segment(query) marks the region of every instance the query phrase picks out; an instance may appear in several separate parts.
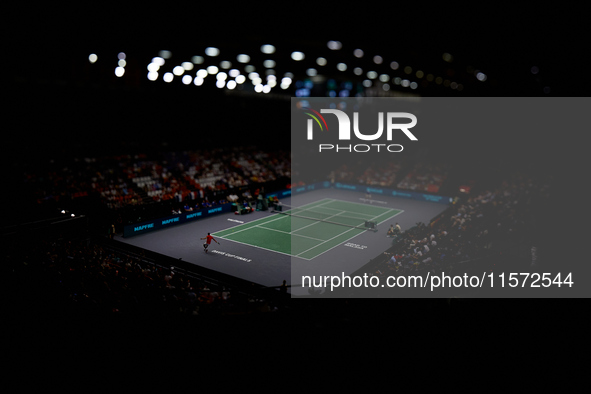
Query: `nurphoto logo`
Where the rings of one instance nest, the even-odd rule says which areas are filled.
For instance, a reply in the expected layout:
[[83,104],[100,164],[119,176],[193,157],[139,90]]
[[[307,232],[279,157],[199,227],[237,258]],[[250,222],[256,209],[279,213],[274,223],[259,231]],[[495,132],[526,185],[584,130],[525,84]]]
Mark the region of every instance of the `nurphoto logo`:
[[[384,117],[386,120],[386,139],[389,143],[393,139],[394,131],[401,131],[412,141],[418,141],[417,137],[409,130],[417,124],[417,119],[415,115],[405,112],[378,112],[378,130],[372,134],[365,134],[360,131],[359,122],[360,117],[359,112],[353,112],[353,133],[355,138],[362,141],[375,141],[381,138],[384,132]],[[338,122],[338,141],[350,141],[352,138],[350,117],[345,112],[335,109],[320,109],[320,112],[310,108],[304,107],[305,114],[311,117],[307,121],[307,140],[314,140],[314,120],[322,132],[329,131],[327,123],[322,114],[331,114],[335,115]],[[353,144],[345,145],[321,143],[318,148],[321,153],[324,151],[345,152],[353,152],[364,153],[372,151],[377,152],[402,152],[403,146],[399,144],[374,143],[370,144]],[[408,119],[411,123],[396,123],[393,119]]]

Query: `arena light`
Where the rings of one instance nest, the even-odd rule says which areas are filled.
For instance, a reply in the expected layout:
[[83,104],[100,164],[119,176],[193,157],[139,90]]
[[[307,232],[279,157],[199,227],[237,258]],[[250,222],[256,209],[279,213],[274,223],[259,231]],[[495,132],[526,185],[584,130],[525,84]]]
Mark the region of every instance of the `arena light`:
[[216,75],[216,79],[219,80],[224,80],[224,81],[226,80],[228,75],[224,72],[220,72]]
[[233,90],[236,86],[237,85],[235,81],[231,80],[227,82],[226,86],[229,90]]
[[235,79],[237,84],[241,84],[245,82],[246,81],[246,77],[243,75],[238,75]]
[[268,85],[264,85],[262,91],[264,93],[269,93],[271,89],[272,88]]
[[367,78],[372,79],[376,79],[378,75],[377,72],[373,71],[370,71],[366,73],[367,77]]
[[164,82],[170,83],[174,79],[174,75],[170,72],[168,72],[164,74],[163,77]]
[[148,71],[151,72],[157,72],[159,69],[161,67],[154,63],[150,63],[147,67]]
[[126,58],[126,54],[124,52],[120,52],[118,55],[118,59],[123,60],[127,59]]
[[204,69],[201,69],[197,71],[196,76],[202,78],[202,79],[204,78],[208,75],[208,71]]
[[172,53],[170,51],[166,50],[163,50],[159,51],[159,57],[163,58],[164,59],[169,59],[172,55]]
[[268,59],[263,62],[264,67],[267,68],[271,68],[275,67],[276,63],[274,60]]
[[249,64],[249,65],[244,66],[245,72],[250,73],[255,71],[257,69],[254,66]]
[[248,74],[248,78],[251,80],[254,80],[255,78],[259,78],[259,74],[255,72],[251,72]]
[[164,65],[165,63],[165,59],[161,57],[154,57],[153,59],[152,57],[152,62],[160,67]]
[[239,54],[237,57],[237,61],[240,63],[248,63],[250,60],[250,56],[245,54]]
[[316,63],[320,66],[325,66],[327,64],[327,60],[325,58],[321,57],[320,57],[316,59]]
[[204,58],[201,56],[193,56],[191,59],[191,61],[195,64],[202,64],[204,62]]
[[193,82],[195,84],[193,85],[200,86],[203,84],[204,80],[202,77],[197,76],[194,80]]
[[476,78],[480,81],[482,82],[486,81],[487,77],[486,74],[485,74],[481,72],[477,72],[476,74]]
[[362,58],[364,55],[364,51],[360,49],[355,49],[353,52],[354,56],[358,58]]
[[230,68],[232,65],[230,61],[223,61],[220,63],[220,67],[223,69],[230,69]]
[[126,65],[126,61],[122,59],[121,58],[118,62],[118,66],[123,67],[127,66]]
[[88,59],[91,64],[95,63],[98,59],[98,56],[95,54],[93,53],[89,55]]
[[259,93],[263,91],[263,85],[261,84],[256,84],[254,88],[255,92]]
[[220,80],[220,79],[216,81],[216,86],[219,88],[223,88],[225,85],[225,80]]
[[239,70],[235,69],[230,69],[228,73],[230,77],[234,78],[238,76],[239,74],[240,76],[240,74]]
[[218,73],[219,70],[218,67],[212,65],[207,67],[207,73],[210,74],[214,74]]
[[306,70],[306,74],[309,76],[316,76],[317,74],[317,70],[313,68],[309,68]]
[[284,77],[281,82],[280,87],[285,90],[285,89],[289,88],[293,80],[289,77]]
[[184,62],[180,64],[182,65],[181,66],[184,70],[189,71],[193,69],[194,68],[194,64],[191,62]]
[[175,66],[173,69],[173,74],[177,76],[179,76],[183,74],[185,70],[183,67],[179,66]]
[[329,49],[334,50],[339,50],[343,47],[342,46],[341,42],[332,40],[330,41],[328,41],[327,46]]
[[383,58],[381,56],[377,55],[373,57],[373,60],[375,64],[382,64],[383,60]]
[[192,80],[192,77],[189,75],[184,75],[182,79],[182,83],[186,85],[187,85],[191,84]]
[[150,81],[156,81],[158,77],[158,72],[154,71],[149,71],[147,77]]
[[271,54],[275,52],[275,48],[274,46],[269,44],[264,44],[266,45],[262,45],[260,49],[262,53],[269,54]]
[[124,68],[119,66],[120,67],[116,67],[115,71],[115,75],[118,77],[122,77],[124,75],[125,71],[125,69]]
[[348,66],[344,63],[338,63],[337,65],[337,69],[340,71],[346,71],[347,67]]
[[205,54],[208,56],[213,57],[217,56],[220,54],[220,50],[218,48],[214,47],[207,47],[205,50]]
[[296,61],[300,61],[304,59],[305,57],[304,53],[299,51],[295,51],[291,53],[291,58]]
[[453,60],[453,56],[451,54],[447,53],[443,53],[442,57],[444,61],[445,61],[449,63],[451,63]]
[[390,78],[389,75],[385,74],[381,74],[379,77],[379,80],[384,83],[388,82]]
[[399,67],[399,63],[395,61],[393,61],[390,63],[390,67],[394,70],[397,70]]
[[353,71],[355,75],[359,75],[358,76],[362,75],[363,71],[362,68],[358,67],[356,67]]

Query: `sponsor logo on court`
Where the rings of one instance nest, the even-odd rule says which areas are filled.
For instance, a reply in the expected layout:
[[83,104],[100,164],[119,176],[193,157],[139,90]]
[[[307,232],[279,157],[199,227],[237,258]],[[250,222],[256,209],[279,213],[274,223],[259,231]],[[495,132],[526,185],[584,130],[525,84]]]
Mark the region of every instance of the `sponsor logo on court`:
[[367,248],[367,246],[365,245],[361,245],[349,242],[348,242],[343,245],[345,246],[357,249],[363,250]]
[[203,215],[202,214],[202,212],[195,212],[197,213],[188,214],[186,215],[186,219],[189,219]]
[[232,258],[246,262],[250,262],[253,260],[243,257],[239,256],[229,253],[221,251],[215,250],[216,249],[212,250],[211,251],[211,252],[217,254]]
[[166,224],[176,223],[180,221],[180,218],[178,217],[174,218],[173,218],[165,220],[162,221],[162,225],[168,225]]
[[150,224],[138,226],[134,227],[134,232],[145,230],[154,227],[154,223],[150,223]]

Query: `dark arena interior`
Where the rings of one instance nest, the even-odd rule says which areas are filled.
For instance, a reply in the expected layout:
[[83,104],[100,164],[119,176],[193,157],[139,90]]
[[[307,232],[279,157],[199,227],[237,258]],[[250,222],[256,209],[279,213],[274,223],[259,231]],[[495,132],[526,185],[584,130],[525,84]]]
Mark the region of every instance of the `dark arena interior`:
[[[572,318],[574,299],[477,299],[463,296],[461,289],[444,297],[366,298],[363,289],[350,288],[337,295],[290,280],[290,255],[230,239],[226,229],[269,217],[272,205],[267,196],[312,184],[330,185],[305,196],[310,205],[323,198],[348,204],[381,203],[389,219],[372,231],[329,247],[310,258],[302,251],[302,263],[359,256],[351,270],[384,277],[395,273],[561,270],[575,272],[582,259],[574,250],[582,233],[574,222],[585,221],[574,202],[587,183],[578,173],[584,167],[578,131],[558,130],[552,136],[529,130],[483,134],[476,130],[452,136],[437,135],[411,154],[392,154],[368,167],[336,162],[301,180],[292,171],[290,151],[290,99],[320,97],[399,97],[438,98],[527,97],[534,99],[585,98],[589,80],[580,43],[548,27],[545,12],[524,7],[507,15],[489,8],[458,15],[450,10],[381,12],[368,7],[363,13],[318,7],[315,14],[297,7],[254,14],[225,17],[223,12],[161,15],[145,10],[122,16],[116,10],[85,13],[71,19],[51,7],[12,26],[9,48],[3,49],[12,69],[1,78],[7,102],[3,148],[2,259],[10,334],[26,340],[25,350],[76,356],[91,347],[107,356],[117,345],[155,349],[177,335],[196,347],[212,346],[210,335],[242,341],[270,331],[277,353],[288,350],[291,334],[304,333],[342,342],[367,332],[386,342],[414,336],[431,337],[445,329],[472,332],[517,319],[540,322]],[[366,192],[368,187],[449,197],[448,204],[436,204]],[[191,217],[201,212],[205,217],[128,237],[126,231]],[[205,254],[200,239],[210,232],[221,236]],[[397,221],[404,231],[390,238],[385,231]],[[345,184],[358,189],[340,190],[334,184]],[[576,37],[578,23],[572,23],[569,33]]]

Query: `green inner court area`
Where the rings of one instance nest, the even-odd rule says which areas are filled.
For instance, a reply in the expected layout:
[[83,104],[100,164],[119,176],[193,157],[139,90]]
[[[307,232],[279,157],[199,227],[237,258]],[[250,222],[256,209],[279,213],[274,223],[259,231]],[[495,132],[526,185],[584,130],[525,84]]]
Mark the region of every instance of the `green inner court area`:
[[298,207],[290,207],[286,206],[279,208],[267,217],[226,229],[212,234],[216,238],[224,239],[308,260],[313,259],[318,256],[368,230],[365,222],[373,222],[379,225],[404,211],[393,209],[332,199],[324,199]]

